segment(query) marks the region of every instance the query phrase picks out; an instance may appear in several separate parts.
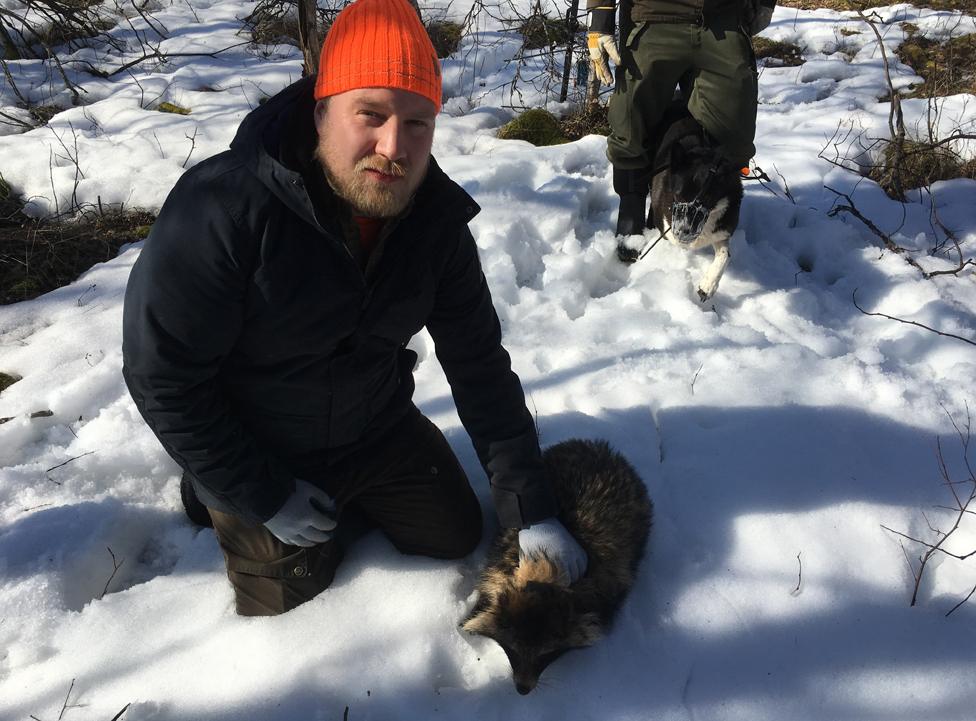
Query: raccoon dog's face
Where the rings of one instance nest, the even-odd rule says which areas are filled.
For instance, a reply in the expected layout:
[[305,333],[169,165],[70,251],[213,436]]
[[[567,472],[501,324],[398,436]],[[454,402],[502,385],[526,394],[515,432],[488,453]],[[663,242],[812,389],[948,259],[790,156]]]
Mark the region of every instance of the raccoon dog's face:
[[476,612],[461,626],[464,630],[491,638],[499,644],[506,653],[512,668],[514,683],[519,694],[527,694],[534,689],[542,672],[555,660],[569,650],[589,646],[601,636],[601,627],[596,614],[580,612],[576,607],[570,589],[553,583],[529,581],[522,585],[509,583],[492,598],[487,606]]
[[726,195],[727,188],[719,179],[720,174],[729,173],[730,164],[723,158],[717,157],[713,149],[705,147],[684,148],[679,142],[672,146],[670,169],[670,187],[673,197],[671,212],[671,232],[675,239],[683,245],[689,245],[697,239],[704,229],[710,213]]

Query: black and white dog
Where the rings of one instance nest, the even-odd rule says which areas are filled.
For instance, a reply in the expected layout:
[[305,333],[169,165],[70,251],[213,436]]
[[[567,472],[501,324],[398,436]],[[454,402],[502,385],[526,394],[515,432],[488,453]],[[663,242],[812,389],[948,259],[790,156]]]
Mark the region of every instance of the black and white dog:
[[618,255],[623,262],[633,263],[664,237],[677,246],[690,251],[711,246],[716,255],[696,287],[699,298],[703,303],[713,296],[730,259],[729,238],[737,227],[743,194],[741,169],[726,158],[680,100],[674,100],[657,129],[657,152],[650,186],[651,206],[646,225],[659,231],[646,233],[645,249],[633,249],[622,242],[618,247]]

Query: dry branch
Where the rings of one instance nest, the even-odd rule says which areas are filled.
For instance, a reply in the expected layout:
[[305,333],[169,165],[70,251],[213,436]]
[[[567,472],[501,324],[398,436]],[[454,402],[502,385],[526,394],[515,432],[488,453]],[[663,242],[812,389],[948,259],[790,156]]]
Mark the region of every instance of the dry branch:
[[[967,416],[965,426],[961,429],[950,413],[945,410],[957,434],[962,448],[962,457],[969,477],[959,481],[952,480],[946,464],[941,439],[937,437],[937,454],[940,474],[954,501],[954,505],[949,509],[955,513],[952,525],[946,532],[934,526],[923,513],[927,526],[934,536],[934,541],[927,541],[893,529],[882,524],[882,528],[921,547],[925,551],[917,558],[918,566],[914,564],[903,543],[900,544],[912,574],[914,582],[910,606],[916,605],[924,573],[928,563],[937,553],[959,561],[965,561],[976,554],[976,549],[966,553],[957,553],[947,550],[946,545],[949,540],[960,528],[967,515],[972,515],[971,507],[976,506],[976,475],[969,459],[969,447],[971,439],[971,420],[967,404]],[[972,597],[976,590],[975,586],[969,594],[944,615],[950,615]],[[968,486],[968,493],[960,495],[959,487]]]
[[878,312],[869,312],[864,310],[856,301],[856,293],[858,289],[856,287],[852,293],[852,301],[855,307],[864,315],[881,317],[902,323],[922,328],[938,335],[956,339],[972,345],[976,345],[976,341],[952,334],[942,332],[920,323],[903,319]]

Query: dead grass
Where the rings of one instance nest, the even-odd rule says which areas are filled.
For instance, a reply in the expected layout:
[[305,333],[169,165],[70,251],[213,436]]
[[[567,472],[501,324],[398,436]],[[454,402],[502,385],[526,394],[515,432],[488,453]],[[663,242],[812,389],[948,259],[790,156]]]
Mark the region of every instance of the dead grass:
[[904,143],[904,152],[899,168],[896,155],[896,143],[890,142],[885,144],[880,163],[868,171],[868,177],[876,181],[890,197],[900,199],[899,188],[903,191],[916,188],[927,187],[938,181],[962,178],[976,179],[976,160],[965,161],[947,145],[936,146],[906,139]]
[[577,140],[587,135],[593,134],[607,136],[610,131],[608,119],[608,108],[606,104],[600,103],[592,103],[559,120],[562,135],[571,141]]
[[952,38],[943,42],[928,39],[917,34],[915,26],[905,22],[902,27],[906,30],[907,38],[897,49],[898,58],[924,79],[923,83],[912,90],[911,97],[939,97],[963,93],[976,94],[976,34],[970,34]]
[[761,36],[756,36],[751,39],[757,60],[767,60],[767,64],[771,66],[797,66],[803,64],[802,49],[797,45],[789,42],[772,40]]
[[144,239],[155,217],[147,212],[112,212],[101,215],[91,213],[81,219],[68,221],[40,221],[28,218],[18,212],[10,213],[11,203],[9,197],[5,206],[0,196],[0,304],[29,300],[73,281],[93,265],[114,258],[122,245]]
[[[778,6],[807,10],[824,9],[831,9],[839,11],[854,11],[871,7],[875,7],[882,4],[879,0],[779,0]],[[958,10],[969,13],[976,12],[973,0],[918,0],[912,3],[918,7],[939,10]]]

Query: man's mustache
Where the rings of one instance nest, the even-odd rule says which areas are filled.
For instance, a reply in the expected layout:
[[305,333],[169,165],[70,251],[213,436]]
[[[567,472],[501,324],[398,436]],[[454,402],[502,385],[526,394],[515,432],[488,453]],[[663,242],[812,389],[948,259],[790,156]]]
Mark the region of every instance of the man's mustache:
[[406,164],[396,161],[392,161],[381,156],[372,156],[360,160],[355,167],[356,172],[370,170],[397,177],[406,177],[408,169]]

